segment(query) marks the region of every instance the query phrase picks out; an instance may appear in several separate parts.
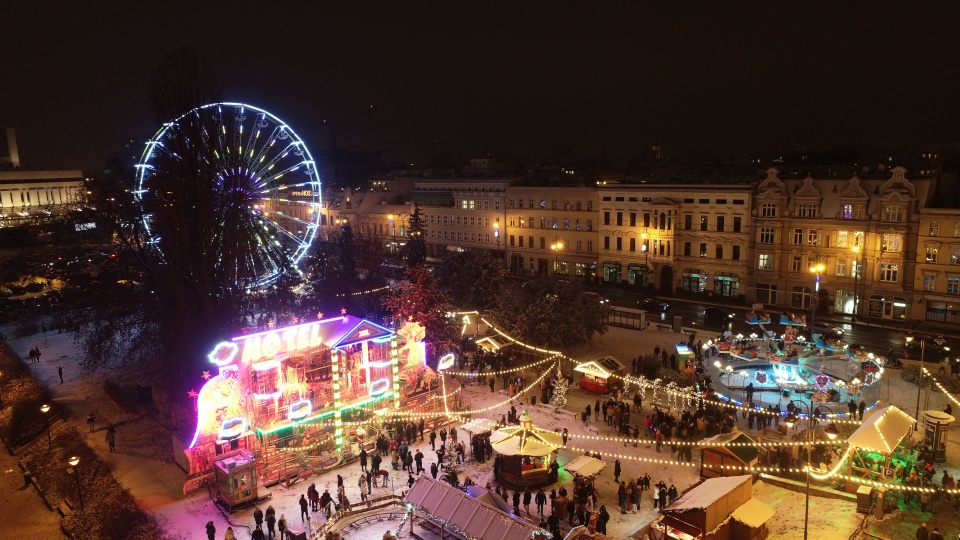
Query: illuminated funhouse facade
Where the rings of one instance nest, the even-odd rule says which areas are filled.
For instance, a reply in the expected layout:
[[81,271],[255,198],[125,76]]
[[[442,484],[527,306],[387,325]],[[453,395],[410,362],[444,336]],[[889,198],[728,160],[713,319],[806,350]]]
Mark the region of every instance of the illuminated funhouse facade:
[[247,450],[262,459],[284,450],[299,450],[319,458],[322,466],[334,465],[359,446],[372,445],[376,427],[366,430],[355,423],[377,418],[374,411],[381,413],[402,407],[420,409],[429,400],[419,397],[436,392],[437,375],[424,364],[425,352],[422,327],[410,323],[396,332],[366,320],[344,314],[338,317],[241,336],[217,345],[207,358],[219,368],[219,373],[207,381],[196,396],[198,425],[186,452],[191,476],[208,474],[218,456],[237,450]]

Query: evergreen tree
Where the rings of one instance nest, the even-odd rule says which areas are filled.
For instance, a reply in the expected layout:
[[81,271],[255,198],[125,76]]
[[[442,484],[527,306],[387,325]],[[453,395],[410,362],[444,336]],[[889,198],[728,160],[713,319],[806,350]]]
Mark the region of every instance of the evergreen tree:
[[406,245],[407,264],[409,268],[412,268],[423,265],[426,260],[427,252],[425,233],[426,225],[418,207],[415,207],[409,218],[407,231],[409,236]]
[[568,378],[563,373],[558,362],[556,373],[553,379],[553,396],[551,401],[558,409],[563,407],[567,401],[566,394],[569,388]]

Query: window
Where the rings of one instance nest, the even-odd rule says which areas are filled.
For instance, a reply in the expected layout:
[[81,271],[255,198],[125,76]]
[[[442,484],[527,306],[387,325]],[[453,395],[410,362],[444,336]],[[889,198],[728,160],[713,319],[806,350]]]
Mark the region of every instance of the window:
[[589,253],[593,253],[593,245],[592,241],[588,241],[587,244],[587,252]]
[[[528,244],[531,249],[533,249],[535,244],[534,243],[534,238],[533,236],[529,236],[528,239]],[[543,240],[541,237],[541,241]]]
[[883,217],[883,221],[888,222],[902,222],[904,215],[903,207],[899,205],[890,205],[884,207]]
[[515,246],[515,236],[513,235],[509,235],[509,244],[511,247]]
[[846,276],[846,270],[847,264],[846,260],[838,259],[836,263],[836,276]]
[[546,219],[545,217],[541,217],[540,220],[540,227],[541,229],[546,228]]
[[[545,199],[541,199],[540,204],[541,209],[546,209],[546,201]],[[608,198],[607,200],[609,200]]]
[[793,255],[791,262],[791,270],[794,272],[800,272],[802,267],[802,256],[798,255]]
[[700,243],[699,248],[700,257],[706,257],[707,255],[707,243]]
[[732,250],[732,259],[736,261],[740,261],[741,246],[739,245],[733,245]]
[[587,201],[587,211],[592,211],[592,201]]
[[761,228],[760,233],[760,237],[759,242],[763,244],[774,244],[775,238],[775,228]]
[[576,243],[576,252],[581,252],[582,250],[582,240],[577,240]]
[[837,248],[848,248],[848,231],[842,230],[837,232]]
[[635,212],[631,212],[629,216],[629,221],[630,227],[635,227],[636,225],[636,214]]
[[757,302],[765,304],[778,304],[778,294],[777,285],[758,283],[756,288],[757,292]]
[[960,294],[960,277],[956,276],[947,276],[947,293],[954,294]]
[[604,239],[604,248],[605,250],[609,250],[610,248],[610,238],[609,236],[605,236]]
[[759,254],[758,259],[758,270],[772,271],[774,268],[774,255],[770,254]]
[[897,282],[898,280],[899,264],[880,264],[880,281],[887,282]]
[[929,236],[934,237],[940,236],[939,235],[939,222],[930,222],[929,227]]
[[629,251],[633,252],[636,251],[636,239],[634,238],[630,238],[629,241]]
[[798,228],[793,230],[793,245],[803,245],[803,229]]
[[684,245],[684,256],[688,256],[687,257],[691,256],[692,249],[692,245],[691,242],[685,242]]
[[563,220],[564,224],[564,228],[565,230],[569,230],[570,228],[570,221],[569,219],[565,219]]
[[901,252],[901,242],[902,236],[899,234],[883,234],[882,238],[883,240],[881,247],[881,251],[897,252]]
[[648,212],[644,212],[643,217],[643,225],[645,228],[650,226],[650,213]]
[[851,262],[851,275],[857,278],[861,278],[863,276],[862,269],[862,265],[861,261],[855,260]]
[[510,199],[509,202],[509,208],[513,208],[515,207],[515,203],[514,199]]
[[761,217],[777,217],[777,208],[775,203],[761,203]]
[[950,265],[960,265],[960,248],[951,248]]
[[853,219],[853,211],[854,213],[853,205],[845,204],[842,208],[842,219]]
[[[489,243],[490,241],[490,234],[488,233],[484,233],[484,242]],[[433,232],[435,231],[430,231]]]
[[926,263],[937,263],[938,255],[938,248],[934,247],[926,247]]
[[727,203],[727,199],[717,199],[716,202],[717,205],[726,205]]
[[960,237],[960,222],[954,224],[954,226],[953,237],[957,238]]
[[[524,218],[520,217],[522,218],[519,218],[519,227],[522,228],[524,227]],[[511,220],[512,222],[512,217]]]
[[622,249],[622,237],[617,237],[616,240],[616,249],[617,251],[621,251]]
[[723,216],[717,216],[716,221],[717,231],[722,232],[725,230],[725,217]]
[[593,230],[592,221],[593,220],[587,220],[586,230],[589,232]]
[[558,223],[558,218],[552,218],[551,224],[551,228],[555,230],[558,229],[559,224]]
[[535,223],[535,219],[532,215],[531,217],[529,217],[528,223],[530,228],[533,228]]
[[540,249],[546,250],[545,238],[546,237],[540,237]]
[[[518,239],[519,245],[518,243],[518,247],[523,248],[524,246],[524,236],[520,235]],[[532,242],[530,245],[531,249],[533,247]]]
[[609,211],[605,211],[604,214],[604,225],[610,225],[610,213]]
[[865,247],[864,238],[864,232],[854,232],[854,239],[853,246],[863,248]]
[[558,208],[558,201],[555,199],[551,201],[551,207],[553,210],[557,210]]
[[715,258],[718,259],[723,259],[723,244],[719,243],[715,245]]
[[935,291],[936,287],[936,275],[932,274],[924,274],[923,279],[923,291]]
[[797,216],[801,218],[815,218],[818,210],[818,204],[802,203],[798,205],[798,209]]
[[621,212],[617,212],[616,215],[616,225],[618,226],[622,226],[623,224],[623,213]]
[[700,230],[703,231],[707,231],[708,229],[708,215],[701,215],[700,218]]
[[501,201],[497,200],[495,202],[495,210],[500,210],[500,202]]
[[742,217],[739,216],[735,216],[733,222],[733,232],[737,233],[741,232],[742,226]]
[[[576,211],[582,211],[582,201],[578,200],[576,203]],[[578,250],[579,252],[579,249]]]
[[819,237],[820,231],[816,229],[808,229],[808,245],[815,246],[819,245]]
[[684,217],[684,229],[687,230],[692,230],[692,214],[685,214]]
[[710,199],[699,199],[699,203],[702,204],[710,204]]
[[519,199],[518,203],[518,207],[521,209],[525,208],[524,207],[524,201],[523,199]]
[[581,219],[577,218],[575,222],[575,230],[578,231],[582,231],[582,224]]

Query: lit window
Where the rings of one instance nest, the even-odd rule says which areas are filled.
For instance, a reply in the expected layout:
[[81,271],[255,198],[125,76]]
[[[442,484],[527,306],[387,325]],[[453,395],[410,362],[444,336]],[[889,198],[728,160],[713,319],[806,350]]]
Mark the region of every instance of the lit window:
[[898,280],[899,264],[880,264],[880,281],[887,282],[897,282]]
[[883,221],[888,222],[902,222],[904,218],[904,211],[903,206],[897,205],[884,206]]
[[934,237],[940,236],[939,235],[939,222],[931,222],[929,225],[929,236]]
[[882,251],[893,252],[901,252],[901,246],[902,236],[899,234],[883,234],[882,238],[883,240],[881,247]]
[[762,270],[771,271],[774,269],[774,256],[771,254],[759,254],[758,265],[758,269]]
[[954,294],[960,294],[960,277],[956,276],[947,276],[947,293]]
[[937,263],[938,255],[938,248],[934,247],[926,247],[926,263]]
[[936,276],[932,274],[925,274],[923,277],[923,291],[935,291],[936,285]]
[[838,232],[837,241],[837,248],[848,248],[848,231],[843,230]]
[[846,269],[847,265],[846,260],[838,259],[836,263],[836,276],[846,276]]

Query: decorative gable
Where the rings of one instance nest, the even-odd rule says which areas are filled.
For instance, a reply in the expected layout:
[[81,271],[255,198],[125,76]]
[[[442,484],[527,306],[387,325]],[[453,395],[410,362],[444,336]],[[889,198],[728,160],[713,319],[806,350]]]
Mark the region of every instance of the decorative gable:
[[885,198],[893,193],[897,193],[901,195],[900,199],[904,200],[916,198],[916,187],[910,181],[905,178],[906,169],[898,166],[891,169],[892,177],[880,187],[880,194],[881,198]]
[[769,168],[765,179],[761,181],[758,187],[758,193],[761,198],[772,198],[778,196],[782,197],[787,195],[787,190],[785,184],[778,178],[779,170],[775,168]]
[[859,177],[855,174],[849,181],[844,189],[840,193],[840,199],[846,201],[865,201],[868,199],[868,195],[861,185]]
[[803,199],[808,200],[815,199],[816,202],[820,202],[822,198],[821,194],[814,184],[812,177],[808,176],[803,180],[802,184],[798,189],[794,196],[795,199]]
[[392,331],[364,319],[341,339],[332,346],[337,348],[346,346],[352,344],[375,339],[383,339],[388,338],[393,335]]

